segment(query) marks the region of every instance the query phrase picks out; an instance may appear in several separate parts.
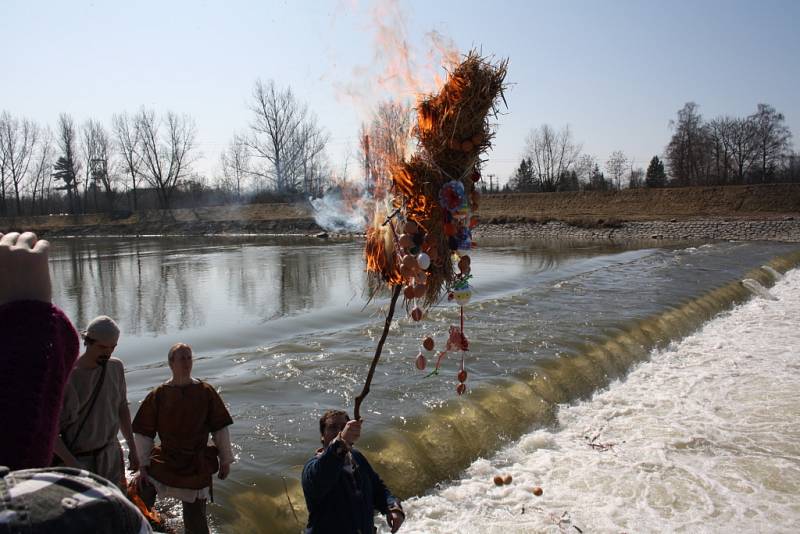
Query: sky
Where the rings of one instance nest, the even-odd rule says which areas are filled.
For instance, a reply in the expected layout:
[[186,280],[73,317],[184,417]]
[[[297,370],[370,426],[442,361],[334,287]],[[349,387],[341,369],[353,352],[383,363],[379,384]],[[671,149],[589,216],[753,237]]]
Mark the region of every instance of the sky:
[[[413,99],[417,92],[435,90],[435,76],[443,75],[431,36],[462,53],[475,47],[485,55],[509,60],[506,97],[508,107],[497,120],[497,136],[484,171],[506,181],[520,162],[528,133],[539,125],[569,126],[583,150],[603,163],[614,150],[621,150],[639,167],[645,167],[653,155],[662,155],[671,134],[669,124],[684,103],[694,100],[705,118],[749,115],[763,102],[782,112],[800,147],[800,33],[800,0],[633,0],[557,1],[390,0],[200,1],[0,0],[0,109],[54,127],[60,112],[70,113],[80,124],[92,117],[110,126],[112,114],[142,108],[186,113],[196,120],[198,135],[197,171],[211,176],[219,169],[219,155],[236,132],[245,131],[251,119],[247,106],[256,79],[273,80],[279,87],[290,87],[315,115],[330,137],[328,154],[335,170],[355,165],[359,126],[378,102],[391,96]],[[408,44],[411,60],[409,67],[420,82],[411,84],[380,83],[397,54],[385,44],[393,38]]]

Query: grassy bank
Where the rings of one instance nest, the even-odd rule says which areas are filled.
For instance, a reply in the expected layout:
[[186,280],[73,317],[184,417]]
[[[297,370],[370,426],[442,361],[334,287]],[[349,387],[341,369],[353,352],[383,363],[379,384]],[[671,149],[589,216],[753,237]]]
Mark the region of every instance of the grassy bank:
[[[626,221],[683,221],[695,219],[735,219],[764,220],[783,219],[800,215],[800,184],[769,184],[763,185],[661,189],[638,189],[621,191],[499,194],[485,195],[481,200],[479,213],[482,223],[498,225],[533,222],[560,221],[579,228],[595,228],[612,227]],[[264,203],[235,206],[204,207],[195,209],[153,210],[114,216],[109,214],[59,215],[0,219],[0,232],[29,229],[44,235],[82,235],[93,234],[116,235],[162,234],[263,233],[313,233],[321,230],[314,222],[312,208],[307,204]]]

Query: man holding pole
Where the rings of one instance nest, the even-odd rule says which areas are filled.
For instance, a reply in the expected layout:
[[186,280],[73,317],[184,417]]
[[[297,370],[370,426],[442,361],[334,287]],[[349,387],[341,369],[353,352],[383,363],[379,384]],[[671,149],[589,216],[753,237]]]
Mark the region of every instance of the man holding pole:
[[393,496],[362,454],[352,446],[360,437],[362,420],[351,420],[346,412],[339,410],[327,410],[319,421],[322,447],[303,467],[302,484],[309,514],[306,534],[344,533],[349,534],[370,534],[375,531],[374,514],[376,510],[385,515],[392,532],[397,532],[405,518],[399,499]]

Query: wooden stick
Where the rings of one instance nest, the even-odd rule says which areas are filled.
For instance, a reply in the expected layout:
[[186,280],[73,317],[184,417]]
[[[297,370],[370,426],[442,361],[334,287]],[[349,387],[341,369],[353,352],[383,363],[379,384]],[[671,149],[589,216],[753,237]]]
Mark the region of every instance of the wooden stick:
[[355,399],[354,419],[360,420],[360,408],[361,404],[370,391],[370,387],[376,367],[381,355],[382,349],[388,333],[394,313],[397,300],[401,292],[402,285],[395,285],[393,290],[389,308],[381,338],[378,343],[365,383],[361,392]]

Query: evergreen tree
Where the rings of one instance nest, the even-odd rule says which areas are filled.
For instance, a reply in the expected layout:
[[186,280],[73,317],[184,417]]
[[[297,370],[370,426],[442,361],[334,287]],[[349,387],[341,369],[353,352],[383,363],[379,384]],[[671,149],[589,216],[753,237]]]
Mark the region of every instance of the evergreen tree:
[[589,183],[587,189],[592,190],[599,191],[608,190],[610,183],[606,180],[604,175],[596,163],[595,166],[590,177]]
[[66,157],[61,156],[54,165],[54,169],[53,178],[57,180],[62,181],[65,185],[55,188],[59,190],[65,190],[68,196],[71,212],[75,213],[74,199],[78,196],[78,185],[77,174],[75,164]]
[[558,191],[578,191],[580,187],[578,176],[576,172],[573,170],[571,171],[566,171],[562,172],[558,187]]
[[534,191],[538,189],[535,180],[532,162],[529,158],[523,158],[521,161],[519,166],[510,180],[510,187],[516,191]]
[[649,188],[658,188],[666,186],[666,176],[664,164],[657,156],[654,156],[650,162],[646,172],[645,185]]

